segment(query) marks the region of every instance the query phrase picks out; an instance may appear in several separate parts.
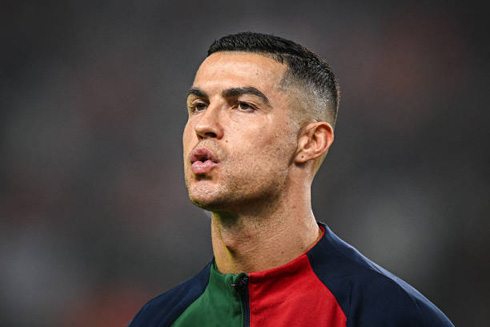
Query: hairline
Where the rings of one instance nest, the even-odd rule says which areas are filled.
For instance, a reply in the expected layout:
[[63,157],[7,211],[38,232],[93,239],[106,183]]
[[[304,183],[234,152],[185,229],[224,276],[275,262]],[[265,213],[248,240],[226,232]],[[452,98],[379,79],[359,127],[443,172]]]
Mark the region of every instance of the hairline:
[[[288,56],[301,58],[295,54],[283,53],[276,54],[272,52],[257,50],[239,49],[235,50],[229,49],[211,52],[207,57],[217,53],[234,53],[255,54],[264,56],[286,66],[281,79],[278,84],[278,88],[288,96],[287,89],[293,88],[299,91],[296,97],[300,102],[300,108],[290,108],[292,119],[296,121],[299,125],[303,125],[305,123],[316,121],[327,121],[333,128],[335,124],[335,120],[330,113],[327,103],[319,104],[319,102],[324,102],[316,93],[315,87],[310,85],[305,81],[295,76],[290,65],[285,57]],[[308,106],[309,99],[306,96],[312,92],[314,95],[314,99],[315,105],[320,106],[322,105],[326,106],[324,117],[319,117],[305,108]],[[302,93],[301,91],[307,91]]]

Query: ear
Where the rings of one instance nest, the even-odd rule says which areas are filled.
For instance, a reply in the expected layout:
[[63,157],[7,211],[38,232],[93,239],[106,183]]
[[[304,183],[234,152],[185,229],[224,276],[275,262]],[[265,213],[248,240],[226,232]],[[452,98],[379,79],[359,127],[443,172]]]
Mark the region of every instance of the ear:
[[298,138],[298,146],[295,161],[297,163],[304,163],[308,161],[317,159],[326,153],[333,142],[334,138],[334,134],[332,126],[326,122],[312,122],[303,127]]

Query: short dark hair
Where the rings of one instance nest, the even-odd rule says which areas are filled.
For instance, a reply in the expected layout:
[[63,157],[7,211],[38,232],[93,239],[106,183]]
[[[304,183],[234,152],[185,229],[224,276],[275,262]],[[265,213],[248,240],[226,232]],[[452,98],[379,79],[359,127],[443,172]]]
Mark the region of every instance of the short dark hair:
[[337,116],[339,104],[339,87],[337,81],[333,72],[327,63],[305,47],[292,41],[273,35],[250,32],[243,32],[237,34],[227,35],[213,42],[208,51],[208,56],[216,52],[231,51],[239,51],[264,54],[281,63],[286,63],[288,67],[284,80],[290,78],[312,92],[324,105],[317,104],[316,106],[321,108],[314,108],[321,113],[314,116],[319,120],[321,116],[330,118],[330,122],[334,127]]

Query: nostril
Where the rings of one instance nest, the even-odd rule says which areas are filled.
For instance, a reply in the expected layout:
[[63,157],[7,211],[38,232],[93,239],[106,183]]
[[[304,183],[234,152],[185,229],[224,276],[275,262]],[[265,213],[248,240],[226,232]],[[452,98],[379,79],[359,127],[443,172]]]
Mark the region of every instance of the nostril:
[[197,133],[197,135],[199,139],[210,138],[217,138],[217,134],[213,132],[208,132],[204,133]]

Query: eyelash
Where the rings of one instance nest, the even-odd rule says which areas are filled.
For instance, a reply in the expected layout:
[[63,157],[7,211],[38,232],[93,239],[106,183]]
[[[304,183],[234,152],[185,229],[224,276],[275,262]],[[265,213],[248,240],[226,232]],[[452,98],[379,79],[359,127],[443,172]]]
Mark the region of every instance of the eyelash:
[[[248,112],[250,111],[252,112],[256,110],[256,107],[251,104],[247,102],[241,101],[237,101],[232,107],[233,109],[237,109],[244,112]],[[192,113],[204,111],[207,108],[208,104],[203,102],[195,102],[189,106],[189,109]],[[242,106],[246,107],[246,109],[240,109],[241,105]],[[200,108],[202,109],[197,109]]]
[[[239,101],[233,106],[242,111],[246,111],[246,112],[250,111],[254,111],[257,109],[254,106],[249,103],[241,101]],[[240,109],[240,106],[244,106],[248,108],[246,109]]]
[[[201,102],[195,102],[189,106],[189,110],[192,112],[198,112],[203,111],[206,107],[207,109],[208,104]],[[203,107],[202,110],[198,110],[198,107]]]

